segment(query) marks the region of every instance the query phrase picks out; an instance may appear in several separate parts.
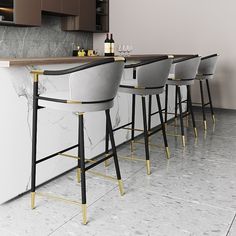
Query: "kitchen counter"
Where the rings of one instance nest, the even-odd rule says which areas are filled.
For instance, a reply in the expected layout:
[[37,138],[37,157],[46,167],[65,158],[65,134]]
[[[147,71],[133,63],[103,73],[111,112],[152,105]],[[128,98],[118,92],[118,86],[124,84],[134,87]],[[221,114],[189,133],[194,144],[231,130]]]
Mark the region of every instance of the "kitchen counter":
[[[82,63],[89,62],[103,59],[108,57],[100,56],[94,56],[92,57],[62,57],[42,58],[0,58],[0,67],[21,66],[39,65],[58,64]],[[150,58],[163,56],[163,54],[146,54],[142,55],[131,55],[126,57],[127,62],[128,61],[138,61]],[[188,56],[192,56],[189,54],[173,54],[174,58],[178,58]],[[165,54],[168,55],[173,55],[171,54]]]
[[[63,57],[58,58],[32,58],[10,59],[0,59],[0,105],[1,109],[0,124],[0,189],[2,190],[0,196],[0,204],[15,197],[24,192],[28,191],[30,187],[31,165],[32,99],[32,74],[29,72],[33,69],[46,70],[58,70],[80,65],[82,63],[101,59],[105,57]],[[38,159],[76,144],[77,140],[78,121],[76,115],[66,112],[47,109],[40,109],[38,116]],[[104,112],[97,112],[95,116],[93,112],[85,114],[85,148],[86,158],[92,158],[104,152],[105,123]],[[69,158],[55,157],[37,166],[37,185],[49,180],[76,166],[78,162]],[[119,93],[114,101],[114,106],[111,110],[112,125],[115,128],[131,121],[131,96],[126,94]],[[39,92],[56,92],[68,89],[69,85],[69,75],[57,76],[45,76],[41,75],[39,83]],[[115,133],[116,144],[118,145],[130,139],[130,132],[127,130],[120,130]],[[137,128],[142,128],[141,101],[137,97],[137,111],[136,122]],[[128,62],[137,61],[148,58],[162,55],[156,54],[151,55],[137,55],[127,57]],[[169,95],[169,104],[173,109],[174,99],[174,88],[170,88]],[[124,79],[132,77],[132,69],[127,69],[123,75]],[[153,115],[153,126],[159,124],[159,120]],[[78,151],[74,150],[69,153],[75,156]],[[156,108],[156,103],[153,101],[153,112]],[[165,158],[165,150],[159,153]],[[176,59],[185,55],[175,55]],[[168,118],[172,118],[171,114]]]

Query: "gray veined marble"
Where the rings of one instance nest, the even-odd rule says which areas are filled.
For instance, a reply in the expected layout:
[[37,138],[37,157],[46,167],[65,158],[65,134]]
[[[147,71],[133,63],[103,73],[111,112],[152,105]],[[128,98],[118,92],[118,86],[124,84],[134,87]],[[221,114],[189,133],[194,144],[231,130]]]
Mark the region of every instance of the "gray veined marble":
[[61,22],[60,17],[52,16],[43,16],[42,21],[42,27],[16,27],[0,26],[0,57],[45,57],[70,56],[72,55],[72,51],[76,45],[80,45],[81,47],[93,49],[93,37],[92,33],[78,32],[67,32],[61,30]]

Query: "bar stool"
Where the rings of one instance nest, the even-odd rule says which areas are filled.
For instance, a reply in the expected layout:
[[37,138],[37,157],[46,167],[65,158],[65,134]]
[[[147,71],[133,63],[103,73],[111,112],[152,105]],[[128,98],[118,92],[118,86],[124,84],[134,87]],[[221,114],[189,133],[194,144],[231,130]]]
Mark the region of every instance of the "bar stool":
[[[32,165],[31,188],[31,206],[33,210],[35,208],[36,172],[36,165],[42,162],[50,159],[56,156],[60,155],[68,157],[73,157],[65,152],[77,147],[78,147],[78,156],[72,156],[78,160],[78,181],[81,181],[82,209],[83,224],[87,223],[86,190],[86,177],[85,172],[112,157],[114,158],[116,173],[116,178],[110,177],[111,178],[118,181],[118,184],[121,195],[123,195],[123,187],[116,150],[110,116],[110,108],[113,107],[113,100],[117,93],[124,67],[124,58],[120,57],[121,58],[109,58],[85,64],[65,70],[51,71],[46,70],[42,71],[33,70],[32,72],[34,76],[33,91],[33,120],[32,143]],[[37,131],[38,109],[41,108],[48,108],[76,113],[79,118],[79,133],[78,144],[61,151],[52,154],[46,157],[37,160],[36,156],[37,146]],[[85,112],[94,112],[97,111],[105,111],[107,125],[112,147],[112,153],[104,158],[101,158],[96,161],[86,160],[85,158],[84,141],[84,124],[83,117]],[[39,95],[38,86],[39,75],[56,76],[65,75],[70,74],[69,81],[69,89],[65,92],[45,93]],[[42,196],[50,197],[63,200],[61,198],[37,192],[37,195]],[[81,204],[73,200],[72,203]],[[70,200],[65,199],[68,203]]]
[[[199,82],[200,87],[201,99],[202,112],[203,118],[204,130],[207,130],[207,124],[205,110],[205,106],[209,105],[212,117],[213,123],[215,123],[215,117],[213,109],[212,101],[209,83],[209,80],[214,78],[214,72],[215,74],[217,60],[219,56],[218,54],[214,54],[201,58],[201,61],[198,69],[198,73],[196,77],[196,78]],[[205,103],[205,101],[203,89],[203,82],[206,81],[207,90],[209,102],[207,103]]]
[[[132,95],[132,121],[113,130],[114,131],[121,129],[126,129],[131,130],[131,150],[133,153],[133,147],[135,136],[135,131],[139,131],[144,132],[144,137],[145,151],[147,174],[150,175],[151,173],[149,151],[149,144],[148,137],[152,135],[157,132],[148,132],[147,128],[146,105],[146,96],[151,94],[152,95],[156,95],[157,103],[160,111],[161,109],[161,106],[159,94],[163,93],[165,84],[168,77],[171,65],[173,60],[173,56],[163,56],[158,58],[152,59],[148,59],[144,61],[135,64],[125,65],[125,69],[133,69],[133,79],[122,80],[119,88],[119,92],[130,94]],[[139,129],[135,129],[135,103],[136,95],[141,96],[142,102],[143,126],[144,130]],[[160,118],[162,129],[164,142],[167,155],[169,156],[169,150],[166,135],[162,113],[160,112]],[[139,158],[130,157],[132,158],[124,158],[131,160],[142,160]],[[106,145],[106,153],[108,153],[108,145]],[[126,128],[126,127],[131,125],[131,128]],[[108,144],[108,134],[106,142]]]
[[[197,137],[197,130],[193,111],[192,106],[191,91],[190,86],[194,83],[199,65],[200,61],[200,56],[196,55],[195,56],[184,58],[182,58],[174,62],[172,68],[174,72],[174,77],[172,78],[168,78],[166,86],[165,103],[165,122],[167,126],[168,103],[168,86],[172,85],[175,86],[175,119],[177,119],[177,111],[178,107],[177,107],[179,104],[179,108],[180,124],[181,130],[182,144],[184,148],[185,146],[185,139],[184,128],[183,119],[184,115],[182,110],[182,103],[187,102],[187,112],[185,115],[188,115],[188,110],[190,110],[190,114],[191,114],[195,137]],[[181,91],[180,87],[182,86],[186,86],[187,90],[187,99],[183,101],[182,102]],[[178,101],[177,103],[177,99],[178,97]],[[178,136],[180,135],[175,135]]]

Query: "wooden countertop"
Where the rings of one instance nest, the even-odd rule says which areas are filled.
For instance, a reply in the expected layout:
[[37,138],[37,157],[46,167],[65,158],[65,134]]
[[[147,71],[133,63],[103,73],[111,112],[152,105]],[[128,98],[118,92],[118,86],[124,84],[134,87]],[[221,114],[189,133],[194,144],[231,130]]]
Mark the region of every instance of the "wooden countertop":
[[[92,57],[61,57],[41,58],[0,58],[0,67],[21,66],[39,65],[54,64],[64,64],[79,63],[83,63],[90,62],[96,60],[100,60],[108,57],[98,56],[94,56]],[[172,55],[176,58],[191,56],[190,54],[145,54],[141,55],[131,55],[126,57],[126,60],[137,60],[135,61],[143,60],[148,58],[157,57],[165,55]]]

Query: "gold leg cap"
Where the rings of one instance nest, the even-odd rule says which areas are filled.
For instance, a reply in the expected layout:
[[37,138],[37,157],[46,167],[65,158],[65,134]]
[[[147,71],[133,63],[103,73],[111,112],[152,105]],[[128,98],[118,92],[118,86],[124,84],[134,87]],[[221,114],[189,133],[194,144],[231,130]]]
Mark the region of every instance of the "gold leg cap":
[[77,170],[77,182],[80,183],[81,181],[81,169],[79,167]]
[[204,130],[207,130],[207,123],[205,119],[204,122]]
[[186,136],[182,136],[182,144],[184,148],[186,146],[185,137]]
[[195,138],[199,137],[198,136],[197,128],[195,126],[194,131]]
[[82,204],[82,224],[86,225],[87,223],[87,205],[86,204]]
[[170,157],[170,152],[169,147],[166,147],[166,156],[168,160]]
[[35,192],[31,192],[31,208],[32,210],[35,209]]
[[123,184],[122,180],[118,180],[118,184],[121,197],[122,196],[124,195],[124,191]]
[[148,175],[152,174],[151,173],[150,160],[146,160],[147,176]]
[[216,123],[215,115],[212,115],[212,119],[214,124]]

